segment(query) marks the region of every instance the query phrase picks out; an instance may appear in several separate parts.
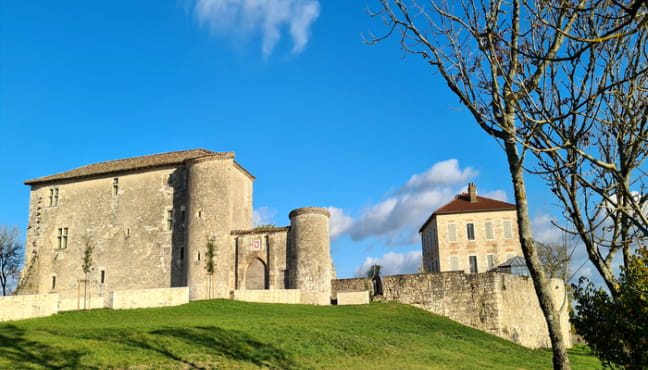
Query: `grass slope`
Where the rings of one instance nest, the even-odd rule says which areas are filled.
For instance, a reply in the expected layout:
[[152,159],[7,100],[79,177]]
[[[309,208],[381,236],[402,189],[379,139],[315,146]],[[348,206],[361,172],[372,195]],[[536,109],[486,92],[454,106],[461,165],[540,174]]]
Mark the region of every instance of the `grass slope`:
[[[51,317],[11,322],[0,324],[0,368],[108,368],[112,367],[163,368],[381,368],[487,369],[522,368],[551,368],[551,353],[547,351],[534,351],[410,306],[393,303],[385,303],[357,306],[323,306],[260,304],[223,300],[193,302],[179,307],[130,310],[97,310],[63,313]],[[574,369],[599,368],[599,362],[584,348],[577,348],[570,357]]]

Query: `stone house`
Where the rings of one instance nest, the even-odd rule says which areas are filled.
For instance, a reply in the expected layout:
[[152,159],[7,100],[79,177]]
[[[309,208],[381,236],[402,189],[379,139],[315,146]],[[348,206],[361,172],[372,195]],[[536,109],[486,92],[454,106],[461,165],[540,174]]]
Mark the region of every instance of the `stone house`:
[[434,211],[420,229],[422,240],[422,254],[423,268],[427,272],[463,271],[467,273],[477,273],[486,272],[514,257],[523,256],[519,239],[515,205],[493,199],[478,196],[475,184],[471,182],[468,186],[468,193],[459,194],[453,200]]
[[[302,303],[330,304],[330,282],[334,276],[329,243],[329,212],[321,208],[299,208],[290,213],[290,226],[252,229],[252,195],[254,176],[234,160],[234,153],[195,149],[96,163],[61,173],[25,181],[31,188],[24,268],[16,294],[39,294],[58,293],[61,309],[77,307],[81,291],[86,290],[94,297],[103,297],[112,291],[157,288],[189,287],[189,300],[216,298],[229,298],[237,290],[267,290],[300,289]],[[87,275],[82,267],[87,252],[92,262]]]

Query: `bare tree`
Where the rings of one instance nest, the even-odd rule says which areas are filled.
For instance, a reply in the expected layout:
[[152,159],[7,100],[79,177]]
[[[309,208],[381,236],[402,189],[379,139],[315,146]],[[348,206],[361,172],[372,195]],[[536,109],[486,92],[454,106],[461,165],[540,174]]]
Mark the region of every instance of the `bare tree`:
[[0,284],[2,287],[2,295],[5,296],[9,293],[9,285],[11,281],[17,279],[19,275],[22,258],[22,248],[17,240],[19,232],[17,227],[8,228],[6,225],[0,225]]
[[[613,267],[614,258],[621,252],[624,266],[628,263],[633,249],[644,242],[648,232],[645,162],[648,152],[648,34],[644,30],[597,45],[587,60],[576,60],[554,66],[546,87],[550,92],[545,92],[546,99],[536,99],[536,109],[527,113],[530,118],[544,123],[544,128],[533,133],[532,144],[536,162],[536,171],[545,179],[558,199],[564,216],[573,227],[563,229],[578,236],[586,248],[589,258],[604,280],[609,290],[615,295],[617,280]],[[558,83],[561,75],[574,76],[569,83]]]
[[537,251],[545,274],[550,278],[558,278],[563,280],[566,282],[569,280],[571,273],[570,263],[571,259],[571,252],[569,246],[565,243],[560,243],[548,244],[536,242]]
[[[593,102],[610,95],[621,82],[611,78],[613,67],[605,68],[606,64],[623,65],[617,58],[603,59],[612,56],[601,50],[614,50],[612,40],[619,40],[618,52],[628,52],[628,35],[644,35],[646,14],[637,14],[644,2],[639,0],[629,7],[617,2],[595,1],[556,2],[544,0],[478,1],[449,3],[437,1],[422,2],[381,0],[382,10],[371,15],[382,18],[389,30],[382,36],[370,35],[369,43],[378,42],[396,33],[406,54],[419,55],[441,76],[484,131],[499,142],[507,157],[516,200],[520,241],[548,327],[553,349],[554,368],[569,368],[566,345],[560,326],[558,311],[550,299],[551,292],[532,236],[528,213],[524,172],[529,152],[533,153],[539,173],[549,173],[541,161],[554,164],[552,171],[561,168],[551,155],[558,153],[572,153],[567,161],[589,160],[579,148],[579,141],[569,141],[567,137],[559,135],[562,124],[570,119],[577,121],[584,110],[590,116],[596,116],[597,108]],[[645,73],[640,64],[632,74],[624,77],[624,82]],[[602,71],[607,73],[603,78],[596,74]]]

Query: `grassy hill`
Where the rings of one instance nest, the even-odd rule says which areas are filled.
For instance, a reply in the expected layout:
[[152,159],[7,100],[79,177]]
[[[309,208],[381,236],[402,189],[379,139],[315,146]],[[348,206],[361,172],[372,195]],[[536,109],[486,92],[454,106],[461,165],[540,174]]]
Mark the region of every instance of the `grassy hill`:
[[[551,355],[550,351],[534,351],[410,306],[393,303],[383,303],[359,306],[330,306],[322,307],[299,305],[258,304],[224,300],[197,301],[178,307],[130,310],[96,310],[64,313],[46,318],[0,323],[0,368],[39,368],[43,367],[96,368],[116,367],[159,368],[254,368],[261,367],[284,368],[383,368],[394,369],[413,368],[458,369],[551,368]],[[590,369],[600,367],[597,360],[581,347],[572,351],[570,358],[574,369]]]

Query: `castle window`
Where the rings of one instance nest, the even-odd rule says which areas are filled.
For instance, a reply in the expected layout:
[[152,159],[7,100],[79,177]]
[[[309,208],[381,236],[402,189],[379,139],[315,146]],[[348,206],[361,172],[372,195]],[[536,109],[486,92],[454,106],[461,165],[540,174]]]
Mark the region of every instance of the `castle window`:
[[183,260],[184,260],[184,247],[181,247],[180,250],[180,259]]
[[118,178],[114,178],[113,181],[113,195],[118,195],[119,191],[119,180]]
[[459,270],[459,261],[458,256],[450,256],[450,270],[453,271]]
[[478,272],[477,257],[478,256],[469,256],[470,273],[476,273]]
[[166,229],[170,231],[173,227],[173,210],[167,210],[166,225]]
[[63,249],[67,248],[68,238],[68,228],[58,228],[58,238],[57,236],[58,242],[58,247],[59,249]]
[[451,242],[456,242],[457,238],[456,233],[456,224],[452,223],[448,223],[448,241]]
[[505,220],[503,221],[504,237],[506,239],[512,239],[512,224],[511,220]]
[[56,276],[52,276],[52,280],[51,289],[52,290],[56,289]]
[[489,270],[495,267],[495,256],[494,254],[490,254],[488,255],[487,256],[488,268]]
[[493,223],[490,221],[486,221],[485,224],[486,239],[489,240],[493,240],[494,238],[493,227]]
[[467,239],[470,240],[475,240],[474,225],[473,223],[467,223],[467,227],[466,229],[467,235]]
[[100,280],[101,284],[104,284],[105,282],[105,270],[101,270],[100,275]]
[[58,205],[59,191],[59,189],[57,188],[50,188],[49,191],[49,206],[53,207]]

